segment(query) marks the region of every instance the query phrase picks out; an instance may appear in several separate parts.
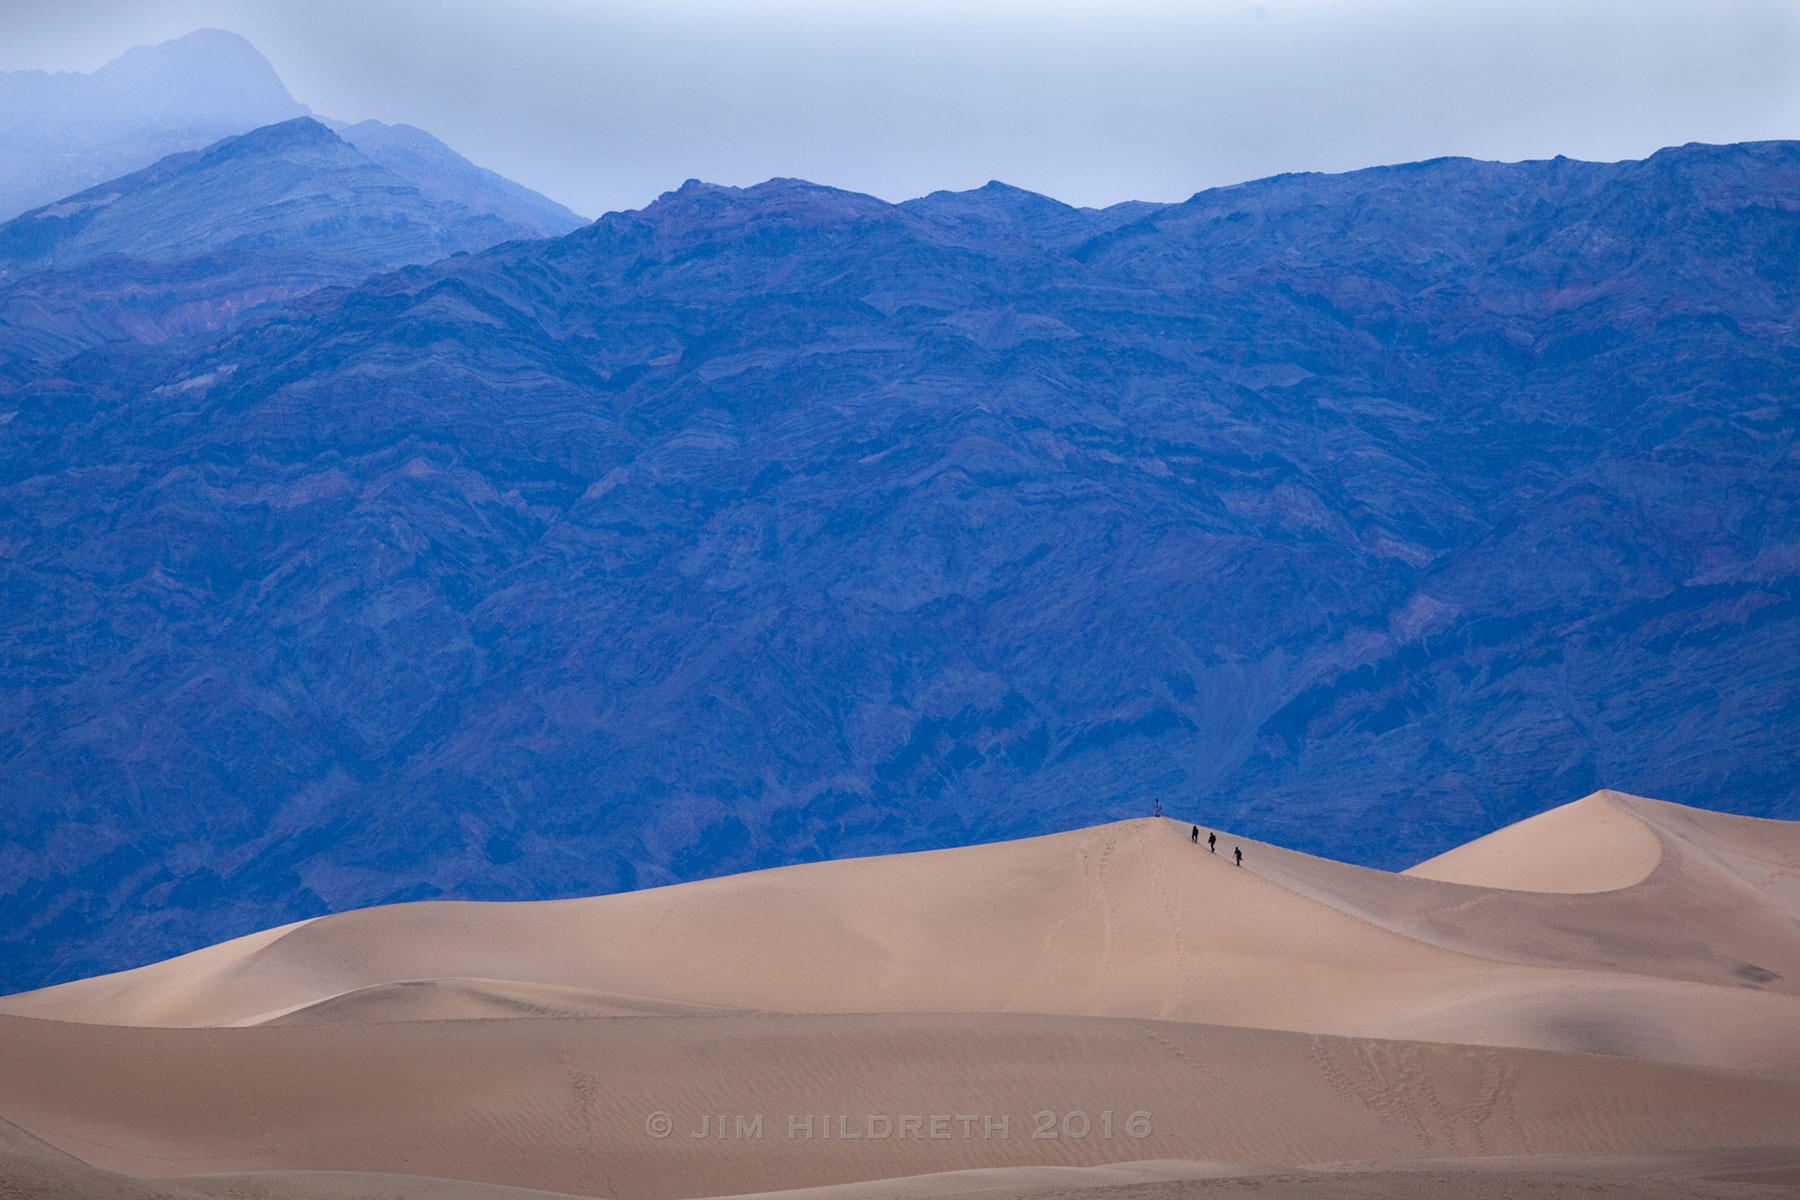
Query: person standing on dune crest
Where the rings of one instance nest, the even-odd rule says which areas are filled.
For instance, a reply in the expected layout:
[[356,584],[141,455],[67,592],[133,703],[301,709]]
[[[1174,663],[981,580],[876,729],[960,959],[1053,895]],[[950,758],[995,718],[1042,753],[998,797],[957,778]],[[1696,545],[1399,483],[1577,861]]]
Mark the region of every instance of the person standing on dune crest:
[[1216,853],[1216,847],[1217,837],[1216,832],[1209,832],[1207,840],[1209,853]]
[[1199,833],[1197,825],[1191,828],[1190,841],[1197,845],[1199,841]]
[[1234,847],[1235,865],[1241,868],[1243,857],[1241,847]]

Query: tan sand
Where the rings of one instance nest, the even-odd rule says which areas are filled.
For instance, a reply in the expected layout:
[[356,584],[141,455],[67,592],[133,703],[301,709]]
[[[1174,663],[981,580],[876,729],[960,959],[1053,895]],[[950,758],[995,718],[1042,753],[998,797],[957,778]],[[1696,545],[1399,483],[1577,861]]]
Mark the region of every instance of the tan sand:
[[[1286,1168],[1186,1160],[1136,1162],[1097,1167],[1043,1167],[985,1168],[748,1195],[735,1200],[1170,1200],[1247,1197],[1263,1200],[1383,1200],[1454,1197],[1464,1200],[1733,1200],[1790,1196],[1800,1181],[1800,1151],[1725,1151],[1700,1155],[1558,1156],[1524,1159],[1437,1160],[1376,1166]],[[311,1171],[247,1172],[145,1179],[102,1171],[0,1121],[0,1198],[15,1200],[566,1200],[563,1194],[417,1176]]]
[[417,1176],[382,1175],[342,1172],[267,1172],[145,1179],[106,1171],[55,1148],[6,1121],[0,1120],[0,1200],[567,1200],[557,1194]]
[[[318,918],[140,969],[0,1000],[1,1115],[43,1141],[24,1151],[0,1137],[0,1199],[16,1177],[108,1195],[491,1195],[508,1186],[628,1200],[857,1185],[876,1195],[1436,1195],[1452,1179],[1458,1195],[1749,1195],[1789,1186],[1800,1140],[1800,825],[1724,816],[1603,792],[1397,874],[1365,870],[1242,839],[1244,868],[1187,841],[1187,824],[1149,818],[998,845],[799,866],[631,894],[536,904],[413,903]],[[787,1121],[810,1114],[863,1130],[871,1117],[944,1117],[951,1137],[789,1138]],[[1035,1112],[1091,1124],[1110,1111],[1115,1136],[1031,1138]],[[702,1114],[764,1118],[760,1137],[691,1138]],[[1008,1119],[1008,1137],[962,1136],[959,1117]],[[1154,1131],[1140,1140],[1116,1127],[1133,1111],[1149,1112]],[[677,1126],[668,1139],[645,1132],[657,1111]],[[1707,1168],[1670,1174],[1667,1151]]]
[[1389,1200],[1396,1198],[1475,1200],[1622,1197],[1644,1198],[1788,1196],[1800,1183],[1800,1152],[1785,1150],[1670,1154],[1433,1160],[1378,1165],[1323,1165],[1301,1169],[1182,1160],[1149,1161],[1090,1168],[1058,1167],[994,1168],[758,1194],[731,1200],[1038,1200],[1047,1197],[1089,1197],[1093,1200],[1160,1200],[1247,1196],[1265,1200]]
[[[631,1200],[811,1186],[979,1167],[1100,1164],[1145,1159],[1192,1159],[1291,1165],[1479,1156],[1662,1151],[1800,1145],[1800,1081],[1599,1056],[1355,1039],[1140,1020],[994,1014],[871,1014],[482,1020],[210,1030],[163,1030],[40,1022],[0,1021],[0,1112],[60,1148],[107,1170],[136,1175],[325,1170],[428,1175]],[[1131,1112],[1150,1114],[1144,1138],[1126,1127]],[[671,1136],[658,1139],[647,1122],[668,1113]]]
[[1603,791],[1506,827],[1407,869],[1405,875],[1476,886],[1551,893],[1590,893],[1628,887],[1645,879],[1662,860],[1662,840],[1628,807],[1634,798]]

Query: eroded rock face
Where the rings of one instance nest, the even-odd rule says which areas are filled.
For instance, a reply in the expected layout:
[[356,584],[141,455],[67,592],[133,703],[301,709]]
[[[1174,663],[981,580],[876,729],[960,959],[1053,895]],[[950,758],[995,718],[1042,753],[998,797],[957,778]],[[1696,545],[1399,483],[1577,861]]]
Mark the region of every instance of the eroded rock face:
[[1752,813],[1800,815],[1800,485],[1794,455],[1800,150],[1785,143],[1672,149],[1640,163],[1443,161],[1332,176],[1291,176],[1201,194],[1184,204],[1082,212],[1000,186],[898,206],[789,180],[740,191],[697,184],[554,241],[511,244],[314,297],[199,348],[87,351],[47,376],[19,370],[0,410],[4,719],[0,724],[0,981],[12,989],[142,960],[329,908],[424,896],[527,897],[590,892],[788,861],[1029,833],[1150,809],[1395,867],[1602,785]]

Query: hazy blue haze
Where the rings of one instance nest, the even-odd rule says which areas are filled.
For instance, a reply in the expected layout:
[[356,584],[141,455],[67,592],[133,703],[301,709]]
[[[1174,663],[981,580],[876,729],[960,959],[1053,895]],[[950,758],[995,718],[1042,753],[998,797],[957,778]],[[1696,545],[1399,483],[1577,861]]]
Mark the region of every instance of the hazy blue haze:
[[194,149],[259,126],[304,115],[307,109],[293,100],[266,60],[248,43],[232,34],[208,29],[153,47],[137,47],[89,75],[23,70],[0,73],[0,220],[146,166],[170,153]]
[[371,115],[428,129],[474,159],[588,214],[639,207],[684,177],[743,185],[778,176],[818,179],[895,200],[998,178],[1077,204],[1183,199],[1199,189],[1295,170],[1341,170],[1455,154],[1502,161],[1565,155],[1599,161],[1642,157],[1665,145],[1794,137],[1800,130],[1800,6],[1784,0],[1044,0],[243,0],[10,0],[0,8],[0,66],[90,70],[135,44],[158,42],[206,25],[239,31],[269,56],[297,99],[332,118]]
[[[0,221],[146,167],[171,154],[202,149],[226,137],[307,115],[307,109],[293,100],[268,63],[249,42],[230,32],[204,28],[159,45],[134,48],[91,74],[26,70],[0,73]],[[539,236],[565,232],[584,222],[573,212],[520,185],[473,164],[422,130],[368,119],[354,124],[334,120],[326,122],[369,158],[438,200],[454,201],[476,213],[515,223]]]

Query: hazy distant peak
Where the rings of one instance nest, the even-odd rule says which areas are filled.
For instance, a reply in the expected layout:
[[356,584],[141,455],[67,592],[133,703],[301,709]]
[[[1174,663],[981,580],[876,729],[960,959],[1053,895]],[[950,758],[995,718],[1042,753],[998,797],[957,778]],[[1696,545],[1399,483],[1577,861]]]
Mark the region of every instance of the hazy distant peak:
[[140,124],[173,115],[206,118],[241,114],[258,125],[310,111],[294,100],[266,58],[241,36],[218,29],[203,29],[157,45],[135,47],[94,73],[92,79],[106,89],[138,92]]
[[114,64],[139,57],[153,55],[204,54],[216,57],[225,54],[237,54],[256,61],[266,61],[250,41],[235,32],[214,27],[202,27],[157,44],[133,47],[114,60]]
[[207,254],[240,254],[245,268],[266,271],[297,256],[312,261],[309,279],[327,259],[341,268],[331,282],[352,282],[379,268],[429,261],[507,241],[543,236],[533,224],[500,218],[462,202],[458,187],[466,180],[451,173],[448,187],[421,186],[390,170],[311,117],[299,117],[218,141],[202,150],[183,152],[0,224],[0,278],[18,277],[48,269],[66,270],[110,256],[165,263]]
[[417,127],[402,123],[388,123],[372,119],[367,119],[357,122],[325,121],[339,136],[353,144],[378,143],[395,146],[407,146],[422,152],[458,158],[462,157],[434,136]]
[[193,150],[246,130],[307,115],[308,110],[293,99],[266,59],[241,36],[209,28],[158,45],[134,48],[92,73],[23,71],[0,73],[0,220],[146,166],[168,155]]
[[156,44],[133,47],[95,72],[120,72],[143,68],[144,64],[184,63],[188,64],[201,63],[214,66],[234,65],[253,70],[267,70],[277,86],[281,85],[268,61],[247,39],[231,31],[208,27]]
[[[580,227],[586,221],[563,206],[471,162],[422,129],[376,122],[321,122],[291,96],[266,58],[246,38],[209,27],[154,46],[136,47],[93,73],[0,72],[0,221],[189,152],[244,153],[343,142],[423,193],[460,204],[477,216],[493,217],[533,236],[558,236]],[[257,139],[221,148],[221,141],[256,130]]]

